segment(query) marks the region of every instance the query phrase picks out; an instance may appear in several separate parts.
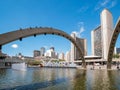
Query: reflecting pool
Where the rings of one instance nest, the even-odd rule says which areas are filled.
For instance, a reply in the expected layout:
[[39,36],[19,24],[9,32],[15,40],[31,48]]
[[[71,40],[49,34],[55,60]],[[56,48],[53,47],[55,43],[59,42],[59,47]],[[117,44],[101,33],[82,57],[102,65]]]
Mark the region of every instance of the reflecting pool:
[[20,71],[9,69],[0,69],[0,90],[120,90],[120,70],[110,70],[112,71],[104,70],[82,70],[71,68],[28,68],[27,71]]

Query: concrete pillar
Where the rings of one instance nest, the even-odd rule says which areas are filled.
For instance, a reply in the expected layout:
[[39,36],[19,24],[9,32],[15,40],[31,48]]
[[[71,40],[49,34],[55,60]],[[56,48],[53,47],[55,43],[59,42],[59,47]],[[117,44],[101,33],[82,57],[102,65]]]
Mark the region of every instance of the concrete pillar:
[[85,70],[86,68],[86,62],[83,62],[83,66]]
[[107,64],[107,69],[111,69],[111,65],[112,61],[108,61]]
[[85,70],[86,66],[86,63],[84,58],[82,58],[82,66]]
[[2,45],[0,45],[0,52],[2,49]]

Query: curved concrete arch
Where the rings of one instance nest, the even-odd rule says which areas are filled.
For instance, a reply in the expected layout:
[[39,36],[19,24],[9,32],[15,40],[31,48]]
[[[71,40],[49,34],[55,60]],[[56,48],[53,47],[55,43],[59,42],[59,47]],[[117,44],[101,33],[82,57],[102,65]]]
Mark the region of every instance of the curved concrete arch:
[[109,46],[108,53],[108,55],[107,60],[108,58],[107,67],[109,69],[111,69],[111,65],[113,54],[116,41],[120,32],[120,18],[119,18],[115,27],[114,31],[113,31],[110,41],[111,39]]
[[31,36],[35,36],[39,34],[39,35],[42,34],[46,34],[44,35],[49,34],[53,34],[61,36],[67,39],[73,43],[76,47],[78,50],[80,54],[80,59],[82,59],[83,65],[85,68],[86,66],[83,54],[81,51],[81,49],[74,39],[68,34],[61,30],[50,28],[46,28],[48,27],[42,28],[43,27],[37,28],[38,27],[34,28],[30,28],[22,29],[6,33],[2,34],[0,34],[0,48],[2,48],[2,45],[9,43],[16,40],[23,40],[21,39],[27,37]]

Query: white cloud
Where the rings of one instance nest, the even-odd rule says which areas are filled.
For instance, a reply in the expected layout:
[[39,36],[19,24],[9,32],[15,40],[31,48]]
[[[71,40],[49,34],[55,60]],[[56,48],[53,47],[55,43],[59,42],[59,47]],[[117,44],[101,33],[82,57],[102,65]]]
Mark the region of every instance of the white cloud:
[[16,44],[11,45],[12,48],[18,48],[18,45]]
[[85,12],[89,7],[88,6],[84,6],[78,9],[78,13]]
[[83,25],[81,28],[80,26],[80,34],[84,32],[85,30]]
[[79,37],[79,33],[80,32],[76,31],[71,32],[73,33],[78,37]]
[[108,8],[110,8],[114,7],[117,3],[117,1],[114,1],[110,4],[112,5]]
[[74,31],[71,33],[76,33],[74,34],[78,37],[82,37],[82,33],[85,31],[84,22],[79,22],[77,28],[78,26],[78,31]]
[[113,7],[117,4],[117,0],[99,0],[101,1],[97,2],[95,9],[95,11],[96,11],[102,8],[108,8],[108,9]]
[[79,28],[82,24],[83,27],[84,23],[85,22],[78,22],[78,23]]
[[105,6],[111,1],[109,0],[105,0],[99,4],[102,6]]

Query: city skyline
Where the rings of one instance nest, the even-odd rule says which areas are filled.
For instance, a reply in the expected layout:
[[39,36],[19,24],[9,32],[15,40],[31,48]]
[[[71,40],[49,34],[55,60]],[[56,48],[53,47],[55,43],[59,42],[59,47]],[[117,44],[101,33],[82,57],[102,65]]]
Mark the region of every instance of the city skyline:
[[[11,1],[7,0],[5,1],[1,1],[0,5],[0,9],[2,13],[0,16],[1,22],[0,29],[0,34],[8,32],[15,30],[19,30],[21,28],[36,27],[34,26],[43,27],[51,27],[59,29],[64,31],[70,34],[74,31],[78,36],[82,38],[86,38],[87,40],[88,55],[91,55],[91,42],[90,37],[91,39],[91,33],[90,33],[96,26],[100,25],[100,15],[101,11],[105,8],[108,8],[111,13],[112,13],[113,17],[113,21],[114,27],[120,14],[119,10],[120,8],[119,4],[120,2],[117,0],[96,0],[92,3],[92,7],[90,4],[89,6],[90,1],[77,1],[60,0],[62,1],[56,0],[51,0],[51,2],[48,0],[41,1],[37,0],[36,1],[29,0],[29,4],[28,5],[28,0],[23,0],[16,2],[15,0]],[[4,45],[2,49],[3,53],[7,53],[9,55],[15,55],[15,54],[20,52],[25,55],[28,56],[32,56],[32,54],[33,50],[38,49],[43,46],[48,48],[52,46],[54,46],[55,47],[57,52],[63,52],[65,53],[70,50],[70,44],[71,42],[67,40],[62,37],[54,35],[39,35],[34,38],[34,37],[23,38],[22,42],[18,41],[15,41],[8,44]],[[117,45],[115,46],[120,47],[119,40],[117,40]]]

